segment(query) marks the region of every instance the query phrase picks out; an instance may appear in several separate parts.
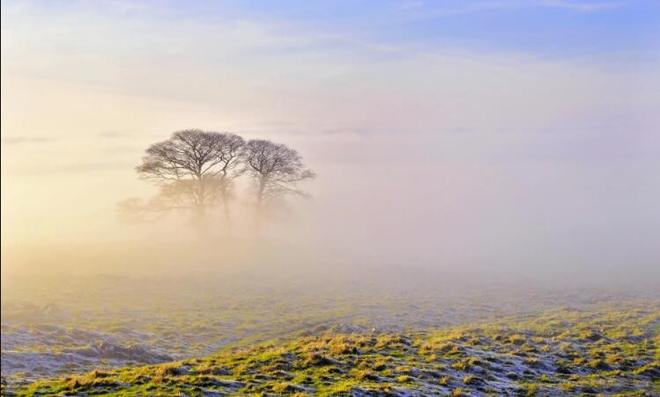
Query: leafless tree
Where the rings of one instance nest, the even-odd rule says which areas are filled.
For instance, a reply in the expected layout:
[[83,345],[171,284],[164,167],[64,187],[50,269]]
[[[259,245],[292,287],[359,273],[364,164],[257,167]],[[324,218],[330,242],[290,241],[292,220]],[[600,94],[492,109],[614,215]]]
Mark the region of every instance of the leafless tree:
[[304,180],[313,178],[315,174],[304,166],[302,159],[298,152],[282,144],[276,144],[267,140],[250,140],[245,147],[245,163],[246,171],[252,176],[255,183],[257,202],[260,207],[268,200],[287,194],[305,194],[297,188],[297,183]]
[[158,212],[163,212],[175,209],[192,209],[198,220],[203,221],[208,208],[223,202],[227,207],[233,180],[243,172],[243,167],[238,167],[243,158],[242,152],[245,146],[244,140],[239,136],[227,133],[207,132],[196,129],[177,131],[167,140],[151,145],[136,170],[141,177],[151,180],[160,188],[159,195],[151,200],[147,205],[148,209]]

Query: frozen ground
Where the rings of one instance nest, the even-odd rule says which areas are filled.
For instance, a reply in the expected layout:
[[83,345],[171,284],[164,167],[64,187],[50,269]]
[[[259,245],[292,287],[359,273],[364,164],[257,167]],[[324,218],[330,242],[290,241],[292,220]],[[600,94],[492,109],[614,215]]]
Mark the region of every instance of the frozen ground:
[[5,388],[6,395],[26,396],[55,395],[102,395],[125,396],[162,395],[207,396],[239,395],[350,396],[423,396],[435,395],[468,396],[504,395],[511,396],[615,395],[626,396],[657,396],[660,364],[655,354],[658,341],[657,327],[660,323],[660,306],[650,301],[631,301],[614,304],[592,305],[588,310],[555,309],[531,315],[522,315],[465,325],[404,332],[367,331],[358,333],[327,331],[317,335],[229,349],[211,355],[151,366],[128,367],[112,370],[95,370],[82,375],[71,375],[36,382],[25,387]]
[[45,377],[132,365],[157,363],[206,355],[224,348],[251,344],[265,340],[282,339],[327,333],[376,332],[409,332],[542,311],[560,307],[581,308],[633,299],[657,299],[652,290],[616,290],[609,288],[561,289],[518,284],[469,284],[453,285],[440,278],[411,276],[409,272],[399,277],[373,277],[367,282],[355,282],[341,278],[312,282],[293,279],[274,282],[271,278],[239,277],[231,279],[143,279],[108,277],[72,277],[49,280],[20,279],[9,288],[3,288],[2,315],[2,380],[11,384],[24,383]]

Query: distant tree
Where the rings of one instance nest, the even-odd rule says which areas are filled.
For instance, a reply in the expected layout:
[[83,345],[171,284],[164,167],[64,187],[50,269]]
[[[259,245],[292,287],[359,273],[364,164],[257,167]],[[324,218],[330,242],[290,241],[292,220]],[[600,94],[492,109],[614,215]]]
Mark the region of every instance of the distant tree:
[[[239,166],[243,158],[244,140],[239,136],[227,133],[207,132],[196,129],[174,132],[169,139],[152,145],[147,150],[141,164],[135,168],[141,177],[151,180],[160,188],[159,194],[147,203],[146,210],[161,212],[177,209],[189,209],[194,211],[197,220],[203,221],[208,209],[224,201],[226,209],[233,180],[243,172],[244,168]],[[124,201],[125,207],[135,206],[136,202]]]
[[257,203],[260,207],[268,200],[287,194],[305,194],[296,187],[298,182],[315,177],[315,174],[304,166],[302,159],[298,152],[282,144],[276,144],[267,140],[251,140],[246,144],[244,153],[246,171],[252,176],[255,184]]

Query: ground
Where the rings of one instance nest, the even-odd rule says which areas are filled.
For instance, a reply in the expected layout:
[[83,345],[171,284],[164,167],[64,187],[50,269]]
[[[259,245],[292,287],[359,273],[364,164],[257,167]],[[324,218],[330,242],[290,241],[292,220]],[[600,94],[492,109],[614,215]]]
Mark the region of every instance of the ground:
[[361,329],[355,332],[323,331],[317,335],[279,339],[275,342],[263,342],[248,346],[226,348],[212,355],[147,366],[134,366],[103,370],[39,381],[10,390],[3,387],[4,394],[22,396],[45,395],[110,395],[125,396],[158,395],[216,396],[225,395],[336,395],[359,396],[382,395],[405,396],[446,395],[556,395],[592,394],[652,396],[660,394],[660,363],[659,346],[660,307],[656,300],[638,300],[592,305],[585,309],[565,308],[550,309],[534,314],[519,314],[505,318],[454,326],[393,332]]

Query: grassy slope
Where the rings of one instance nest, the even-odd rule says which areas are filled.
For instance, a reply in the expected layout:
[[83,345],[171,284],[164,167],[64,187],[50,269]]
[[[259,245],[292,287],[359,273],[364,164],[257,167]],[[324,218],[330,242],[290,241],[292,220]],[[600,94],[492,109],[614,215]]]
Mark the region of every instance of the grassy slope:
[[262,344],[252,347],[226,351],[207,357],[154,366],[126,368],[37,382],[17,391],[16,395],[164,395],[223,395],[227,393],[241,395],[479,395],[483,394],[542,395],[588,394],[597,393],[632,395],[660,395],[660,359],[658,351],[660,311],[656,303],[638,303],[586,312],[567,309],[551,311],[540,315],[503,320],[499,322],[423,332],[395,334],[332,334],[303,338],[275,345]]

